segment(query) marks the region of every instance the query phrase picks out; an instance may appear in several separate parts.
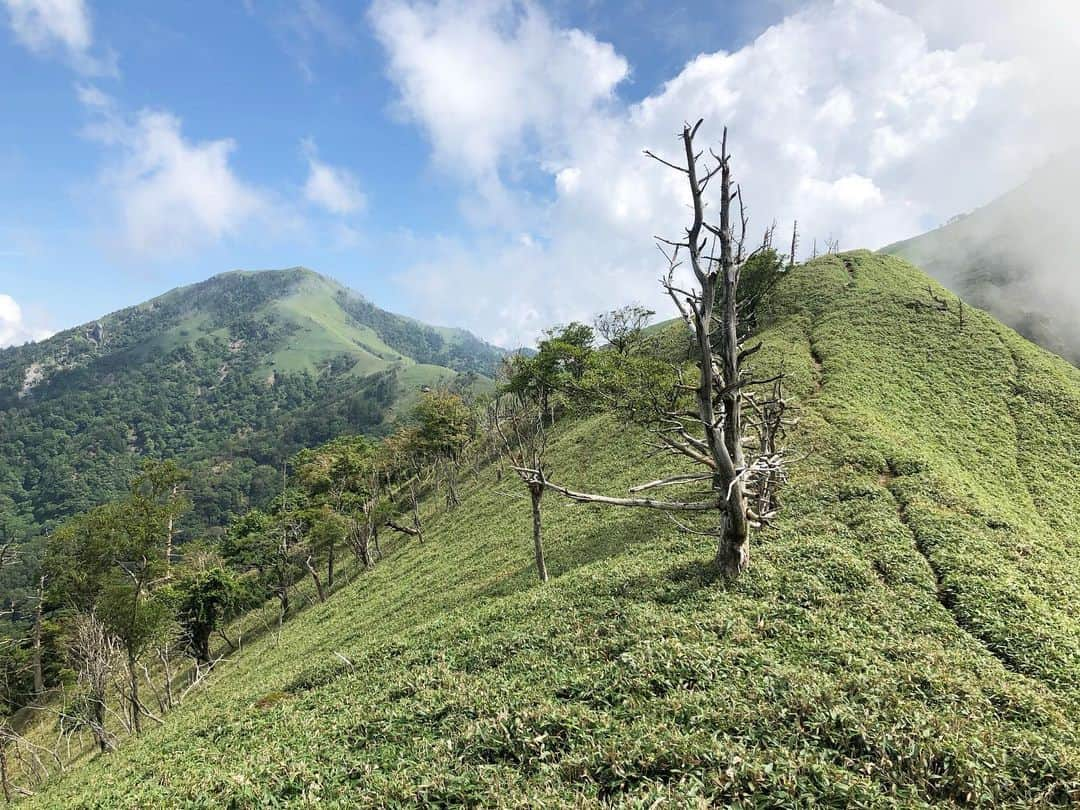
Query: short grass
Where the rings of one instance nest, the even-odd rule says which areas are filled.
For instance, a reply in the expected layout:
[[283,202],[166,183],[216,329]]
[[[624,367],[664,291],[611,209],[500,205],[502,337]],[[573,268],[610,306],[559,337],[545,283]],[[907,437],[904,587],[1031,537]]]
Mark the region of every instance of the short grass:
[[396,362],[409,363],[413,362],[385,344],[371,328],[352,323],[333,297],[333,289],[320,280],[316,283],[301,285],[296,293],[276,303],[275,309],[298,328],[286,347],[276,352],[272,358],[275,368],[284,371],[317,373],[319,365],[339,355],[347,354],[355,358],[354,373],[362,376],[379,371]]
[[[801,417],[789,440],[795,463],[781,521],[755,536],[752,571],[730,588],[714,578],[707,539],[680,534],[661,515],[578,506],[547,495],[544,518],[552,581],[540,586],[532,572],[527,501],[517,480],[489,467],[467,481],[459,509],[430,516],[424,544],[400,543],[376,569],[221,665],[209,685],[142,738],[70,772],[30,802],[40,807],[509,806],[610,806],[912,807],[936,805],[1029,806],[1080,802],[1080,621],[1080,474],[1080,373],[976,311],[952,315],[929,310],[928,278],[900,260],[861,252],[823,258],[795,271],[776,288],[764,317],[762,367],[784,368]],[[657,460],[632,432],[605,417],[564,424],[551,443],[551,475],[567,483],[614,493],[656,472]]]

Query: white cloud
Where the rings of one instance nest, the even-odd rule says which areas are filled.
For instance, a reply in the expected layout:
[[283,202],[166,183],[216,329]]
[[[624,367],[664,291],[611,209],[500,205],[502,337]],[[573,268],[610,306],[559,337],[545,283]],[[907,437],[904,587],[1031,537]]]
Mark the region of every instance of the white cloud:
[[84,0],[0,0],[7,10],[10,24],[18,41],[34,53],[43,54],[58,50],[64,53],[75,69],[87,75],[111,75],[116,73],[115,59],[111,56],[104,58],[92,54],[93,36],[91,17]]
[[582,117],[612,97],[615,86],[628,75],[628,63],[609,46],[580,31],[557,29],[538,6],[505,0],[445,0],[441,2],[376,0],[369,14],[376,33],[389,55],[389,74],[401,90],[400,111],[425,129],[432,141],[437,161],[444,167],[482,183],[494,183],[499,169],[512,161],[544,159],[549,147],[566,139]]
[[305,197],[311,202],[336,215],[347,215],[363,210],[366,205],[366,199],[355,177],[345,169],[327,164],[319,160],[317,150],[313,140],[307,138],[301,145],[308,163],[309,171],[304,189]]
[[[643,147],[677,158],[676,133],[686,118],[705,117],[701,143],[717,142],[722,124],[730,127],[736,177],[744,186],[756,235],[776,217],[783,231],[798,217],[805,247],[830,235],[844,248],[877,247],[986,200],[1023,175],[1037,157],[1016,147],[1036,129],[1023,99],[1030,77],[1012,51],[956,38],[946,42],[930,30],[914,0],[822,0],[808,4],[737,51],[700,54],[653,94],[633,105],[619,104],[612,94],[629,69],[614,49],[579,31],[560,30],[533,5],[494,0],[471,6],[458,1],[376,0],[371,20],[388,53],[389,75],[398,88],[400,108],[428,133],[437,165],[465,179],[464,203],[488,214],[472,236],[416,246],[401,277],[423,317],[440,321],[465,318],[470,328],[511,343],[532,338],[541,327],[635,299],[660,305],[653,234],[678,234],[685,216],[685,194],[679,175],[641,157]],[[536,237],[529,246],[516,240],[524,225]]]
[[169,112],[145,109],[130,118],[119,112],[111,98],[92,87],[79,87],[79,98],[97,116],[85,134],[110,148],[114,157],[99,179],[120,221],[117,247],[137,258],[162,258],[186,253],[236,233],[239,229],[271,208],[267,196],[238,177],[229,161],[236,144],[230,139],[196,142],[184,137],[181,120]]
[[50,331],[32,323],[28,323],[20,306],[10,295],[0,293],[0,348],[24,343],[30,341],[42,340],[52,335]]

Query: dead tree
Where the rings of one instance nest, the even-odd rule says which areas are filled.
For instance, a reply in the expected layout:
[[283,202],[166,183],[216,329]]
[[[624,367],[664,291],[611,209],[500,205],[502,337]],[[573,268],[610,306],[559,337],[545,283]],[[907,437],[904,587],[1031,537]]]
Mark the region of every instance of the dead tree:
[[120,649],[117,641],[94,614],[75,615],[69,654],[82,690],[80,705],[75,715],[82,726],[90,730],[101,752],[108,752],[114,748],[114,741],[106,726],[106,702],[109,686],[118,667]]
[[[719,156],[709,149],[712,160],[709,166],[694,143],[701,121],[681,131],[685,163],[670,162],[646,151],[646,155],[685,177],[692,206],[692,220],[681,240],[657,239],[669,266],[661,284],[676,306],[693,337],[697,368],[697,383],[690,385],[678,379],[666,410],[658,413],[654,433],[664,448],[702,466],[703,472],[666,477],[632,488],[632,493],[674,486],[696,486],[700,490],[682,500],[643,497],[621,498],[574,491],[546,479],[539,464],[521,464],[519,474],[575,501],[715,516],[703,532],[676,521],[684,531],[716,537],[716,562],[726,576],[734,578],[748,568],[750,529],[766,525],[776,513],[775,490],[784,481],[784,455],[778,444],[785,408],[778,377],[757,380],[745,372],[744,361],[762,346],[744,347],[738,299],[741,267],[750,256],[744,254],[747,219],[740,189],[733,187],[725,128]],[[719,217],[716,225],[706,221],[706,190],[713,181],[719,181]],[[743,409],[747,402],[755,430],[762,433],[749,458],[744,449],[749,424]],[[692,276],[685,287],[676,274],[687,263]],[[731,203],[739,202],[736,234]],[[765,389],[751,400],[749,394],[754,388]]]
[[41,695],[44,691],[42,652],[43,615],[46,574],[40,574],[35,599],[34,623],[32,630],[32,668],[34,695]]
[[793,226],[790,255],[789,254],[788,268],[789,270],[793,268],[796,262],[796,256],[798,245],[798,223],[795,219]]
[[544,412],[541,406],[518,397],[503,396],[494,400],[490,407],[491,420],[502,445],[502,449],[512,468],[525,485],[530,495],[535,563],[538,576],[541,582],[549,581],[543,545],[541,505],[543,494],[548,483],[545,478],[543,458],[546,447],[546,431],[544,425]]

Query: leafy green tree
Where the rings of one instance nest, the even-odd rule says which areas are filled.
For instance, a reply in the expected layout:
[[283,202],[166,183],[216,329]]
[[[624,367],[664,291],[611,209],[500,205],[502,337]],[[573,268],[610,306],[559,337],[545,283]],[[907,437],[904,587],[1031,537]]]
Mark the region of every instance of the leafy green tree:
[[418,425],[417,439],[420,450],[433,461],[437,470],[441,470],[447,487],[447,507],[452,508],[459,504],[457,489],[457,469],[461,454],[475,432],[475,416],[460,396],[445,390],[434,390],[424,394],[414,410],[414,417]]
[[70,522],[50,538],[46,566],[52,598],[83,614],[95,614],[109,633],[118,640],[124,652],[128,669],[128,701],[132,725],[136,732],[141,731],[141,717],[145,711],[139,699],[138,663],[143,653],[160,634],[171,616],[168,603],[154,592],[155,587],[165,580],[166,567],[162,542],[171,512],[153,499],[136,492],[125,499],[98,507]]
[[642,341],[644,329],[648,324],[655,312],[644,307],[636,305],[627,305],[598,315],[593,322],[597,332],[619,354],[627,355],[638,349]]
[[177,615],[187,653],[200,665],[211,664],[210,641],[212,633],[223,630],[225,624],[252,604],[252,595],[240,576],[234,571],[222,565],[213,565],[204,569],[189,571],[182,576],[176,586],[177,596]]
[[183,489],[191,474],[182,469],[172,460],[160,461],[149,459],[144,462],[141,472],[133,481],[132,489],[138,496],[149,500],[162,510],[165,521],[164,548],[164,559],[167,570],[172,564],[176,523],[192,506]]
[[[340,516],[355,515],[357,511],[364,512],[364,505],[374,497],[373,485],[378,483],[375,473],[376,445],[363,435],[340,437],[315,449],[302,451],[297,455],[294,465],[297,479],[311,495],[313,505],[324,505]],[[337,541],[349,536],[348,521],[335,520],[320,510],[310,515],[313,533],[312,538],[316,555],[325,559],[327,567],[326,588],[332,588],[334,583],[334,554]],[[314,576],[318,590],[322,591],[318,576]],[[339,531],[341,536],[334,538],[334,531]]]
[[280,608],[279,621],[283,621],[290,609],[290,589],[304,573],[297,552],[297,543],[279,517],[260,510],[252,510],[232,522],[222,542],[222,553],[227,562],[238,570],[256,572],[258,582],[267,594],[272,594],[278,599]]

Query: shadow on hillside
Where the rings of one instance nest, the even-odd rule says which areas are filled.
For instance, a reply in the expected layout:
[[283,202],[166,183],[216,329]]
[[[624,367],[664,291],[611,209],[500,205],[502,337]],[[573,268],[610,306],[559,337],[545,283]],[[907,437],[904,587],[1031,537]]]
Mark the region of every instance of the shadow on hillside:
[[[602,560],[644,549],[657,541],[662,525],[655,515],[639,512],[627,511],[617,513],[609,512],[613,519],[605,520],[593,530],[580,533],[566,530],[574,521],[545,521],[545,555],[550,577],[554,579],[580,568]],[[529,560],[518,569],[481,592],[480,597],[504,597],[538,584],[535,565],[532,561],[532,539],[530,534],[523,533],[520,539],[523,559]],[[574,509],[597,509],[603,507],[575,506]]]

